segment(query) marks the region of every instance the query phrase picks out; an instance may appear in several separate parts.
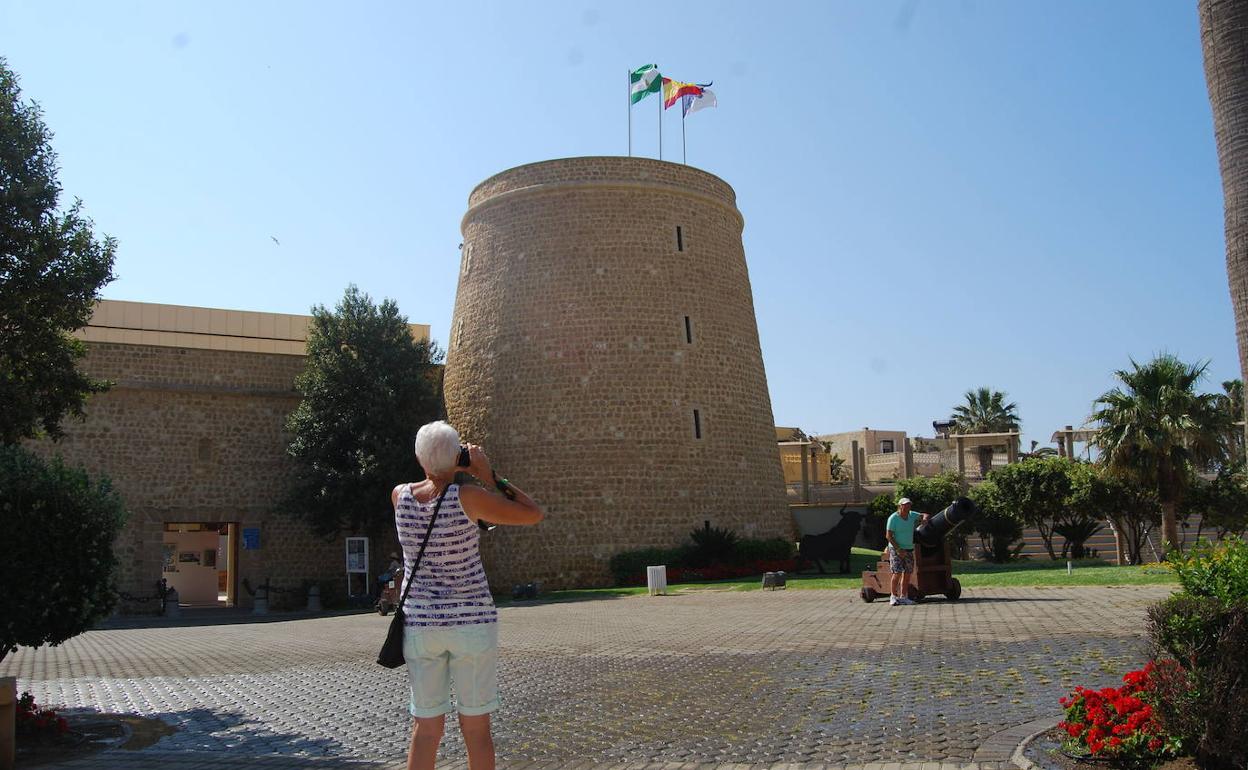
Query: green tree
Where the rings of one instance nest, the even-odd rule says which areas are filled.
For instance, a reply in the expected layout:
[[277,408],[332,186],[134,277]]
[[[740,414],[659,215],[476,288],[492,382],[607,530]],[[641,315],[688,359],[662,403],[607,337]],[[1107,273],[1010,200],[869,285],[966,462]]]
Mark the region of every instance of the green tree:
[[1069,458],[1030,458],[995,470],[988,477],[996,486],[998,503],[1002,509],[1010,511],[1024,523],[1037,529],[1051,558],[1058,559],[1053,543],[1055,528],[1063,525],[1070,517],[1069,499],[1073,490],[1072,478],[1074,462]]
[[80,416],[87,396],[108,387],[77,370],[77,363],[85,353],[84,345],[69,334],[87,324],[101,288],[111,281],[116,241],[109,237],[97,240],[78,200],[65,212],[58,212],[59,187],[57,160],[51,145],[52,134],[43,122],[39,106],[22,102],[17,78],[0,57],[0,443],[10,444],[44,433],[55,439],[63,435],[59,425],[66,415]]
[[[953,432],[959,434],[1000,433],[1019,430],[1020,424],[1016,403],[1005,403],[1006,394],[999,391],[993,391],[986,387],[981,387],[964,393],[965,403],[954,407],[952,418],[954,423]],[[980,445],[977,449],[981,477],[986,477],[991,470],[994,451],[992,445]]]
[[980,536],[983,552],[990,561],[997,563],[1005,563],[1017,558],[1023,547],[1023,528],[1022,523],[1011,507],[1002,503],[1000,493],[994,481],[990,478],[970,489],[968,496],[976,506],[976,513],[972,522],[976,533]]
[[115,576],[118,561],[112,546],[126,518],[121,501],[106,479],[91,480],[84,471],[64,466],[59,459],[46,462],[18,445],[0,445],[0,513],[3,517],[4,537],[0,539],[0,581],[6,588],[0,592],[0,660],[19,646],[57,645],[86,630],[110,613],[117,599]]
[[1120,476],[1129,477],[1156,490],[1163,512],[1162,537],[1168,548],[1179,548],[1181,541],[1178,535],[1176,511],[1193,471],[1226,456],[1226,419],[1214,395],[1197,393],[1196,386],[1205,374],[1207,363],[1187,364],[1170,354],[1161,354],[1143,366],[1131,360],[1131,369],[1114,372],[1121,384],[1095,400],[1092,418],[1100,428],[1093,442],[1100,451],[1099,461]]
[[436,366],[442,355],[433,343],[413,339],[407,322],[391,299],[378,305],[352,285],[332,313],[322,306],[313,306],[305,369],[295,381],[303,400],[288,419],[287,428],[293,435],[287,451],[295,460],[295,480],[287,502],[290,511],[307,519],[314,532],[327,536],[343,530],[377,534],[393,527],[388,495],[395,484],[419,475],[413,452],[414,433],[423,424],[443,415]]
[[1224,450],[1225,456],[1217,459],[1218,470],[1242,466],[1246,460],[1245,456],[1244,427],[1241,423],[1244,419],[1244,402],[1243,381],[1237,379],[1222,382],[1223,393],[1216,395],[1215,399],[1221,420],[1225,427]]
[[1194,539],[1199,540],[1202,536],[1204,527],[1209,526],[1215,531],[1218,540],[1229,536],[1242,537],[1248,530],[1248,479],[1242,466],[1231,468],[1223,468],[1213,480],[1206,481],[1198,477],[1192,481],[1182,501],[1179,511],[1185,522],[1194,514],[1199,515],[1200,521]]

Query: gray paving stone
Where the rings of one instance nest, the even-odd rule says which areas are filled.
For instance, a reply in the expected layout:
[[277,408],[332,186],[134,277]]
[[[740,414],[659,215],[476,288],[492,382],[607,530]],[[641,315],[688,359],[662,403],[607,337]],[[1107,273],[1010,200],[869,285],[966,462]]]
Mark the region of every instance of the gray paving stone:
[[[1143,619],[1146,606],[1170,593],[1166,587],[1135,587],[1101,591],[1078,589],[986,589],[968,591],[962,603],[932,602],[892,612],[882,603],[866,605],[850,590],[691,594],[653,603],[644,597],[502,608],[500,671],[503,706],[493,719],[500,767],[512,770],[706,770],[730,766],[898,770],[903,765],[921,770],[1005,767],[1026,726],[1051,716],[1074,685],[1106,686],[1144,661]],[[74,768],[158,767],[163,756],[212,768],[401,767],[410,732],[404,670],[384,670],[371,662],[388,620],[375,615],[353,615],[250,624],[153,628],[133,627],[88,632],[56,648],[24,649],[0,662],[0,675],[13,675],[43,703],[93,712],[138,714],[159,719],[176,730],[142,752],[107,752]],[[440,765],[466,767],[462,738],[455,718],[448,718]]]

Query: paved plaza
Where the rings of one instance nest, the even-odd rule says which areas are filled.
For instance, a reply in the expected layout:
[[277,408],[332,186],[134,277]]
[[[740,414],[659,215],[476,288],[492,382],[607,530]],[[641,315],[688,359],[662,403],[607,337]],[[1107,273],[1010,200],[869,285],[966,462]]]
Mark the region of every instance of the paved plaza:
[[[678,595],[516,605],[501,608],[500,674],[504,705],[494,718],[499,767],[547,768],[754,765],[909,767],[1003,767],[1013,743],[1059,713],[1057,699],[1077,685],[1107,686],[1144,661],[1144,609],[1171,591],[1164,587],[968,589],[959,603],[934,600],[911,608],[861,603],[855,591],[697,592]],[[24,649],[0,662],[0,675],[15,675],[42,705],[158,718],[174,729],[140,750],[116,748],[64,765],[83,768],[356,766],[401,767],[409,733],[405,669],[385,670],[372,662],[390,620],[372,613],[265,622],[96,630],[55,648]],[[442,747],[446,764],[464,766],[464,746],[452,718]]]

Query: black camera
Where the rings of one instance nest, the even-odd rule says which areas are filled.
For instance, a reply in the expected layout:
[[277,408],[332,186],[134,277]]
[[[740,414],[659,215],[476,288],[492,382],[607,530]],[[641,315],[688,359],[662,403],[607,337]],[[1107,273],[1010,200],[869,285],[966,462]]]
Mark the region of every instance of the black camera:
[[470,467],[471,463],[469,448],[467,445],[461,445],[456,465],[463,468]]

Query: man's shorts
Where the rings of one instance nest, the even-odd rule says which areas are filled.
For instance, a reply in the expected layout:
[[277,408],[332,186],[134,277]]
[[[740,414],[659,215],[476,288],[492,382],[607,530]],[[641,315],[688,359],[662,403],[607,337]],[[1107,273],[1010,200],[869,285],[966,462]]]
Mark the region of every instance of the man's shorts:
[[892,573],[909,573],[914,571],[914,556],[913,551],[901,551],[889,545],[888,550],[890,569]]
[[404,638],[404,650],[410,682],[410,697],[409,710],[412,716],[425,718],[451,713],[451,688],[453,682],[459,714],[473,716],[490,713],[499,707],[497,684],[497,654],[498,626],[496,622],[461,626],[437,627],[406,627]]

